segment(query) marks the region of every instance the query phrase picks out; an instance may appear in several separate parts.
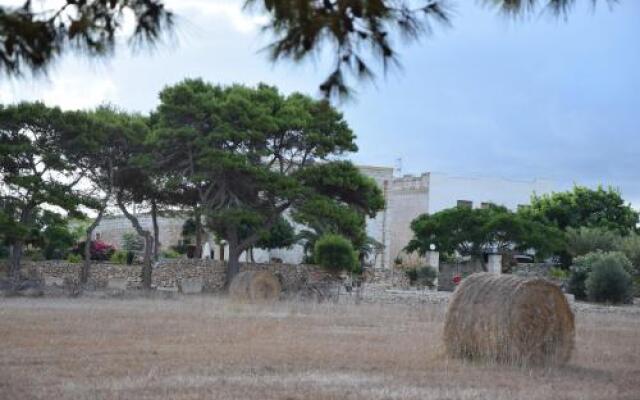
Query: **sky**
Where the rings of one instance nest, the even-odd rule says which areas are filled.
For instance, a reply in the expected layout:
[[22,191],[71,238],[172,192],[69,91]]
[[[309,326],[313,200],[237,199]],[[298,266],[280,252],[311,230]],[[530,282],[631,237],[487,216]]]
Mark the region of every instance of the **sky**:
[[[504,17],[475,1],[455,0],[452,27],[436,27],[433,35],[411,44],[395,41],[402,66],[384,74],[380,69],[374,83],[353,82],[357,93],[352,100],[337,104],[358,137],[359,152],[350,158],[359,164],[401,167],[400,173],[442,172],[454,175],[495,176],[511,179],[551,179],[561,191],[576,184],[594,187],[600,184],[617,188],[636,208],[640,208],[640,19],[640,0],[623,0],[611,9],[601,0],[594,11],[588,0],[580,0],[566,20],[542,15],[516,21]],[[55,64],[46,76],[17,79],[0,78],[0,103],[12,103],[24,100],[38,100],[67,109],[90,108],[110,102],[130,111],[150,112],[158,103],[158,92],[165,86],[196,76],[220,84],[265,82],[279,87],[285,93],[297,91],[320,97],[318,86],[328,72],[329,54],[324,52],[302,65],[289,62],[272,63],[263,49],[270,41],[259,29],[266,20],[260,13],[246,13],[237,0],[168,0],[167,4],[179,17],[174,38],[152,50],[132,51],[123,46],[112,58],[96,61],[70,54]]]

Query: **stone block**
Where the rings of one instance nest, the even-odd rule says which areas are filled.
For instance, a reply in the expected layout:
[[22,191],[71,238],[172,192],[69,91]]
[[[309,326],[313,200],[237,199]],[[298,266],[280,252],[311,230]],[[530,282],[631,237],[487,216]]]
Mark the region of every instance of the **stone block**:
[[203,279],[199,277],[194,278],[186,278],[182,279],[181,284],[181,290],[183,294],[190,294],[201,293],[204,285]]
[[108,289],[119,290],[126,290],[128,285],[128,283],[127,279],[109,279],[107,282],[107,287]]
[[64,285],[64,278],[59,277],[47,276],[45,274],[44,279],[45,286],[52,287],[50,286],[59,287],[63,287]]
[[158,291],[165,292],[178,292],[179,290],[177,286],[159,286],[155,289]]

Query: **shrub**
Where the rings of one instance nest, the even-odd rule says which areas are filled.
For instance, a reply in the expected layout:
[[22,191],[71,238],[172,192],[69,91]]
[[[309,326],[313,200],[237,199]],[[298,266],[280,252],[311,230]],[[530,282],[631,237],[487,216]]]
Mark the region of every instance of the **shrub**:
[[180,258],[181,254],[174,250],[163,250],[161,253],[162,258],[172,259],[179,258]]
[[136,233],[131,232],[127,232],[122,235],[122,249],[125,251],[136,252],[141,252],[144,248],[144,240],[141,236]]
[[597,263],[592,268],[585,283],[588,299],[597,302],[626,303],[631,301],[633,296],[632,291],[633,282],[630,275],[621,264],[612,263],[608,264],[604,263]]
[[588,276],[588,271],[586,267],[579,265],[574,265],[570,267],[570,274],[568,284],[568,292],[574,295],[576,299],[581,300],[586,299],[586,290],[585,283]]
[[582,256],[593,252],[600,251],[607,252],[616,250],[620,239],[619,235],[611,231],[599,228],[594,228],[582,227],[580,228],[568,228],[566,232],[567,246],[567,250],[570,255],[574,257]]
[[434,268],[430,266],[426,266],[417,269],[417,283],[428,287],[432,288],[438,275],[438,271]]
[[437,272],[434,267],[427,266],[423,266],[425,267],[412,268],[405,271],[405,272],[411,283],[420,286],[434,287],[437,276]]
[[[115,251],[115,247],[104,242],[97,240],[93,240],[90,245],[90,256],[91,260],[104,261],[109,260]],[[72,253],[84,258],[84,251],[85,241],[83,241],[78,243],[76,247],[72,251]]]
[[70,263],[79,263],[82,261],[82,257],[80,255],[72,253],[69,253],[67,257],[67,261]]
[[110,258],[110,261],[117,264],[125,264],[127,261],[127,252],[119,250],[118,250],[114,252]]
[[575,295],[576,299],[584,299],[588,297],[586,282],[594,268],[601,265],[605,267],[613,268],[617,266],[623,269],[628,275],[633,269],[633,267],[625,255],[619,252],[599,252],[589,253],[574,260],[574,265],[570,268],[571,272],[569,280],[569,292]]
[[188,244],[180,244],[172,246],[171,245],[170,249],[177,253],[182,255],[186,255],[187,253],[187,247],[190,245]]
[[334,234],[325,234],[316,241],[314,248],[315,259],[316,263],[330,271],[334,272],[347,271],[351,271],[358,265],[358,259],[356,251],[354,251],[353,246],[349,240],[342,236]]
[[404,271],[411,284],[415,284],[415,283],[417,280],[417,268],[411,268]]
[[570,277],[568,276],[570,275],[569,271],[562,268],[555,267],[551,267],[553,268],[550,268],[549,273],[550,277],[556,279],[561,280],[565,280]]
[[42,248],[42,253],[47,260],[55,259],[56,260],[65,259],[69,251],[73,246],[77,240],[66,221],[52,221],[42,232],[40,247]]
[[41,261],[45,260],[45,258],[41,250],[39,249],[28,249],[24,250],[24,257],[29,259],[32,261]]
[[631,263],[634,268],[632,275],[640,275],[640,234],[633,234],[621,239],[618,248],[620,252],[624,253]]

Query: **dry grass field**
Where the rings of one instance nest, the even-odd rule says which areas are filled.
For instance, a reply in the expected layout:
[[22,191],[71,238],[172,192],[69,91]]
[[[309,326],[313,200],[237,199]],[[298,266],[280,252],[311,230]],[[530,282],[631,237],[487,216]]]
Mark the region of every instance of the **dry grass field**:
[[367,305],[324,305],[281,303],[268,306],[237,305],[220,298],[199,296],[174,300],[129,299],[0,299],[0,398],[6,399],[408,399],[640,399],[640,313],[581,312],[577,314],[576,350],[568,366],[558,368],[524,368],[468,363],[444,358],[441,341],[444,307],[437,306]]

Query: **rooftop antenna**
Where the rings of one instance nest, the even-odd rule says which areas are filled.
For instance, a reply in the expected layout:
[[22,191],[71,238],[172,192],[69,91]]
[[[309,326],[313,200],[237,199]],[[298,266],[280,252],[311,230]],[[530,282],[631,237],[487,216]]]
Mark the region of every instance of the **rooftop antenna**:
[[402,158],[400,157],[395,160],[395,169],[397,176],[402,176]]

